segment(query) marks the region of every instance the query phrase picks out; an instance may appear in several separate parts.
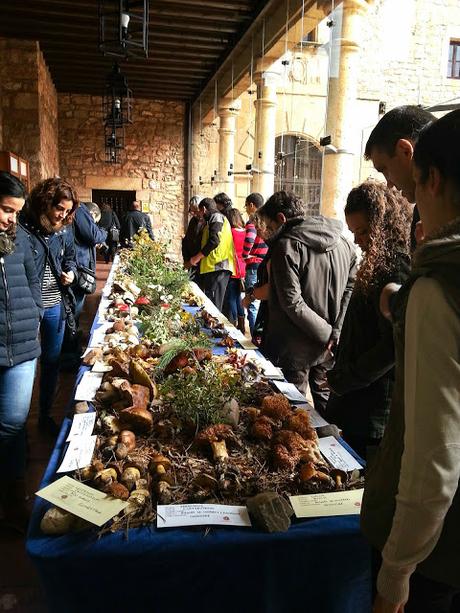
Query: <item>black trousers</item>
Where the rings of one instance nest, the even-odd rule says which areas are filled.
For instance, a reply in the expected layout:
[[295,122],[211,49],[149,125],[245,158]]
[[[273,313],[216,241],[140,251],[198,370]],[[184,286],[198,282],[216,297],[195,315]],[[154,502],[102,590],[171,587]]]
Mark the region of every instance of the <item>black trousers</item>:
[[224,271],[217,271],[206,273],[200,275],[200,280],[203,290],[206,295],[215,305],[222,312],[225,293],[231,275],[230,271],[226,270]]
[[302,369],[292,369],[282,368],[283,373],[287,381],[294,384],[301,392],[305,394],[309,384],[315,409],[324,417],[329,395],[329,389],[325,389],[321,386],[327,381],[327,371],[331,369],[333,365],[333,358],[317,365]]
[[[410,579],[409,595],[409,599],[404,608],[404,613],[460,613],[460,589],[448,585],[425,577],[418,572],[414,572]],[[376,591],[376,583],[377,577],[381,564],[381,556],[380,552],[374,549],[372,553],[372,564],[373,596],[375,599]]]

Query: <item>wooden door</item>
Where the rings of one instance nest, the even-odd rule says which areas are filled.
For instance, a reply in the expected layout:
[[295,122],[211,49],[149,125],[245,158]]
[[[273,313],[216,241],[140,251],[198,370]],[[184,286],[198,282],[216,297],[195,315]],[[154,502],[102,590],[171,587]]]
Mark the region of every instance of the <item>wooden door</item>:
[[136,198],[136,191],[122,190],[94,190],[92,192],[92,201],[99,205],[105,204],[109,204],[118,217],[120,221],[124,216],[126,212],[130,208],[131,204]]

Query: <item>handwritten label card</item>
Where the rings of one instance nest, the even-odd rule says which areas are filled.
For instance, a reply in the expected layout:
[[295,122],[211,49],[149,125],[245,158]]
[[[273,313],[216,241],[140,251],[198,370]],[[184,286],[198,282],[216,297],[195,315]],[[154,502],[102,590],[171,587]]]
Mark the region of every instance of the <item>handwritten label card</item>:
[[305,395],[300,392],[294,384],[283,381],[275,381],[274,384],[278,390],[288,398],[292,402],[297,402],[305,403],[306,399]]
[[96,442],[96,435],[85,437],[81,437],[73,438],[70,442],[63,460],[56,472],[68,472],[82,468],[83,468],[91,464],[93,454]]
[[96,412],[90,412],[92,413],[74,414],[73,419],[72,425],[66,440],[67,442],[77,437],[88,437],[92,435],[93,430],[96,419]]
[[290,501],[297,518],[305,518],[331,516],[346,515],[359,515],[361,508],[363,489],[355,489],[357,490],[335,492],[329,493],[294,496],[290,496]]
[[90,401],[94,400],[96,394],[102,382],[103,373],[94,373],[90,371],[86,371],[77,387],[75,394],[75,401]]
[[101,526],[110,519],[116,515],[127,506],[127,503],[111,497],[106,494],[88,486],[67,476],[64,476],[35,494],[63,509],[96,525]]
[[322,454],[334,467],[348,472],[357,469],[359,470],[363,468],[361,464],[344,448],[336,438],[332,436],[319,438],[318,443],[319,448]]
[[247,508],[243,506],[195,504],[186,504],[182,505],[157,505],[157,527],[161,528],[185,526],[200,525],[221,525],[250,527],[251,523],[248,513]]

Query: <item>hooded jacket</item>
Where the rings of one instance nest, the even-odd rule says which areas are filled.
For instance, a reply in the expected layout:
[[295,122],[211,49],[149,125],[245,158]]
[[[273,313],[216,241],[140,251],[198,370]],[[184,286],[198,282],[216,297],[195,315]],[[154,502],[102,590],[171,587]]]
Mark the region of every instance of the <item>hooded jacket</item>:
[[95,271],[96,253],[95,248],[97,244],[104,243],[107,237],[107,231],[99,227],[94,221],[87,207],[81,202],[75,213],[73,224],[73,230],[74,234],[76,263],[78,267],[82,266]]
[[329,341],[338,339],[346,310],[351,294],[356,273],[356,253],[353,245],[341,235],[343,224],[339,221],[319,215],[288,220],[272,243],[271,252],[269,307],[270,314],[265,347],[267,355],[276,365],[289,369],[305,369],[322,362]]
[[361,515],[362,530],[370,542],[383,552],[384,561],[379,575],[378,588],[380,593],[394,602],[407,598],[409,578],[414,569],[430,579],[460,588],[460,494],[458,485],[460,476],[460,255],[460,218],[438,237],[424,244],[415,251],[412,274],[398,293],[393,312],[396,364],[395,387],[389,419],[381,445],[367,475]]

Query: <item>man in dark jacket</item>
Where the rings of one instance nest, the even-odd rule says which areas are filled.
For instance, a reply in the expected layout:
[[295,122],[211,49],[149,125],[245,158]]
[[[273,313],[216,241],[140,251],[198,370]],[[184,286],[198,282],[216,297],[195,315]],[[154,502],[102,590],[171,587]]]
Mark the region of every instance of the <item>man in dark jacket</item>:
[[[436,120],[434,115],[419,106],[407,105],[394,108],[382,117],[371,133],[365,147],[365,159],[372,161],[375,169],[383,174],[387,182],[388,187],[396,187],[410,203],[415,203],[415,181],[413,175],[413,155],[416,142],[423,127]],[[417,243],[416,234],[416,227],[421,218],[415,204],[411,229],[411,247],[414,252]]]
[[143,228],[146,230],[151,240],[154,240],[154,236],[149,216],[141,211],[141,203],[138,201],[134,201],[131,206],[131,210],[127,212],[121,223],[120,238],[120,246],[125,247],[132,248],[133,244],[133,237]]
[[[77,270],[77,274],[86,269],[96,272],[96,245],[102,244],[106,241],[107,235],[107,231],[98,226],[97,222],[100,218],[100,210],[97,204],[90,202],[80,204],[75,213],[73,224],[73,230],[74,234]],[[77,281],[73,287],[75,298],[75,315],[78,320],[83,307],[86,294],[81,290]]]
[[259,211],[269,227],[276,235],[273,240],[271,255],[269,302],[269,319],[266,342],[266,356],[282,369],[286,379],[305,392],[309,383],[316,410],[324,413],[329,393],[325,390],[326,371],[332,366],[333,348],[339,337],[343,320],[352,291],[356,270],[356,253],[353,245],[341,235],[342,222],[319,215],[305,218],[306,209],[302,201],[295,194],[282,191],[274,194]]

